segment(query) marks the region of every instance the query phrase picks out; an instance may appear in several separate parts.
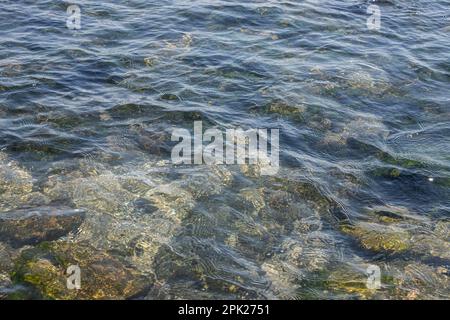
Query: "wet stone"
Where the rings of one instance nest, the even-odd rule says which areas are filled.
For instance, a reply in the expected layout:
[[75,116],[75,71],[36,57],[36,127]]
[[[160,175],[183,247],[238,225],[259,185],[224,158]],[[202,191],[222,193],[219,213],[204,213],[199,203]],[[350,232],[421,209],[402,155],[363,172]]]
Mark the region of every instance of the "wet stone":
[[389,272],[394,282],[393,295],[393,299],[418,300],[441,299],[450,299],[450,280],[448,270],[442,267],[436,267],[417,262],[413,263],[409,263],[403,266],[391,266]]
[[394,226],[387,226],[374,223],[360,222],[353,225],[345,225],[340,228],[345,233],[355,237],[363,248],[374,251],[400,252],[410,249],[412,245],[411,240],[411,235],[404,229]]
[[438,237],[434,234],[420,234],[412,236],[412,241],[411,252],[422,255],[426,257],[433,257],[442,259],[446,260],[450,260],[450,242],[442,239]]
[[12,261],[13,257],[13,252],[8,244],[0,242],[0,269],[4,272],[9,272],[11,269],[13,265]]
[[325,282],[326,287],[330,290],[335,292],[343,294],[342,298],[349,298],[368,299],[372,298],[377,294],[377,290],[371,289],[367,287],[367,281],[366,266],[343,265],[338,268],[332,271],[329,275]]
[[7,299],[9,294],[10,291],[11,293],[12,284],[11,280],[8,274],[1,272],[0,273],[0,300]]
[[276,114],[282,116],[289,116],[296,120],[301,120],[302,118],[302,114],[305,110],[305,107],[301,105],[300,106],[296,106],[290,105],[282,101],[274,101],[264,106],[263,109],[266,112],[270,114]]
[[19,246],[36,244],[43,241],[48,241],[55,240],[77,230],[83,222],[85,214],[83,210],[77,209],[73,209],[66,207],[39,207],[30,209],[23,209],[6,212],[0,214],[0,240],[8,243],[14,246]]
[[296,181],[296,180],[283,177],[270,177],[266,184],[268,188],[269,187],[273,190],[278,190],[287,191],[298,199],[303,201],[311,205],[311,208],[321,214],[328,212],[336,208],[337,204],[333,201],[327,197],[323,195],[319,189],[313,184],[307,181]]
[[189,215],[195,206],[195,200],[190,192],[178,187],[176,183],[170,183],[168,184],[162,184],[146,193],[144,198],[150,200],[153,204],[157,208],[165,213],[169,217],[177,221],[181,221]]
[[31,174],[27,171],[19,166],[19,164],[14,161],[9,160],[6,154],[0,152],[0,209],[14,206],[11,203],[32,192],[33,186],[33,180]]
[[123,215],[130,211],[129,205],[131,201],[135,200],[136,196],[132,193],[123,188],[117,176],[110,172],[99,172],[94,168],[92,168],[91,176],[82,177],[80,172],[74,172],[75,176],[51,177],[44,187],[45,194],[56,201],[71,201],[79,208],[83,208],[102,213],[106,213],[112,215]]
[[416,226],[424,225],[429,224],[429,220],[425,217],[421,216],[405,207],[389,205],[385,205],[383,206],[375,206],[368,209],[368,217],[373,218],[379,222],[385,224],[404,226],[410,224]]
[[[44,243],[32,249],[25,250],[16,262],[12,278],[15,284],[25,285],[31,287],[39,293],[40,298],[49,299],[120,299],[137,297],[144,294],[154,281],[142,275],[135,269],[127,264],[118,257],[114,257],[105,252],[100,251],[85,243],[53,242],[55,243]],[[66,269],[72,265],[78,266],[81,271],[81,288],[77,290],[68,290],[67,285]]]
[[436,225],[434,229],[434,232],[436,236],[446,241],[450,242],[450,221],[439,221]]

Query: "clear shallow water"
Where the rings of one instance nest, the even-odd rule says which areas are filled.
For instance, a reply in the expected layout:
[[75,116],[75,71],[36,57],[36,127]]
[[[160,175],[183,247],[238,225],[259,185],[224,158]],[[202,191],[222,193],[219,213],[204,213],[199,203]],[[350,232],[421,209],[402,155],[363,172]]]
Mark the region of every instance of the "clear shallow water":
[[[2,292],[14,292],[14,297],[87,298],[368,298],[448,298],[450,180],[450,117],[449,106],[450,58],[448,53],[450,25],[448,1],[253,1],[245,4],[234,1],[115,1],[98,4],[80,0],[82,30],[66,29],[66,2],[1,1],[0,17],[0,138],[2,178],[0,207],[3,212],[47,206],[85,209],[84,222],[61,237],[45,234],[25,246],[13,236],[1,237]],[[246,166],[173,166],[170,162],[172,128],[192,128],[194,120],[202,120],[206,127],[281,128],[281,169],[276,177],[262,177]],[[89,286],[78,297],[63,289],[54,290],[46,276],[52,270],[63,270],[72,262],[88,270]],[[382,287],[378,290],[366,289],[366,266],[374,264],[382,269]],[[381,30],[369,31],[366,26],[367,6],[374,3],[381,8]],[[109,282],[121,282],[134,279],[132,287],[109,291]],[[64,253],[65,262],[47,257]],[[101,269],[91,267],[100,255]],[[37,267],[28,260],[41,262]]]

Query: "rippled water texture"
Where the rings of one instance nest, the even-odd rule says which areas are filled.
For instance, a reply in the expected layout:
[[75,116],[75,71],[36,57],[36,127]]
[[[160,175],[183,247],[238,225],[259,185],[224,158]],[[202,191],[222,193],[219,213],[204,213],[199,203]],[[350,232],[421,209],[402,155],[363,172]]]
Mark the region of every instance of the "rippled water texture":
[[[66,26],[67,1],[7,1],[0,1],[0,296],[5,298],[96,299],[113,298],[318,299],[449,299],[450,223],[450,19],[450,1],[401,0],[367,1],[310,0],[306,1],[142,1],[76,1],[81,8],[81,30],[69,30]],[[195,120],[202,120],[205,128],[280,128],[280,172],[275,176],[261,176],[256,165],[173,165],[170,158],[172,129],[192,127]],[[77,264],[82,270],[82,290],[69,290],[66,286],[66,268]],[[368,5],[377,4],[381,11],[381,30],[367,30]],[[380,289],[369,288],[367,268],[380,267]]]

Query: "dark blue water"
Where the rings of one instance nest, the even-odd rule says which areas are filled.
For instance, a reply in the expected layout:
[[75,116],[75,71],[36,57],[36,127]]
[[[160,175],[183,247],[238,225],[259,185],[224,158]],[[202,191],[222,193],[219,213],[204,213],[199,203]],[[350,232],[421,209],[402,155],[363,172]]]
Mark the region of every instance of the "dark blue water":
[[[58,254],[61,244],[68,244],[69,260],[91,271],[88,255],[116,258],[133,270],[131,277],[143,287],[137,298],[261,298],[349,298],[448,299],[450,202],[450,0],[441,1],[225,1],[114,1],[105,2],[77,1],[81,9],[81,30],[69,30],[66,25],[68,1],[1,1],[0,6],[0,147],[0,210],[6,212],[39,206],[67,206],[87,210],[83,225],[59,239],[46,239]],[[171,133],[174,128],[192,129],[194,121],[202,121],[205,128],[280,128],[280,172],[274,177],[261,176],[250,166],[176,166],[171,163]],[[0,292],[19,292],[26,297],[65,298],[66,292],[55,294],[46,282],[12,276],[23,262],[22,251],[43,247],[42,243],[19,247],[6,239],[0,247]],[[380,30],[367,29],[367,7],[375,3],[382,13]],[[372,264],[381,268],[381,288],[368,290],[366,268]],[[138,291],[118,291],[105,297],[130,298]],[[41,277],[46,268],[31,268],[25,273]],[[89,243],[82,258],[69,252]],[[77,298],[103,298],[88,290]],[[93,281],[92,285],[108,291],[104,281]],[[90,277],[104,277],[104,268]],[[63,271],[66,264],[53,266]]]

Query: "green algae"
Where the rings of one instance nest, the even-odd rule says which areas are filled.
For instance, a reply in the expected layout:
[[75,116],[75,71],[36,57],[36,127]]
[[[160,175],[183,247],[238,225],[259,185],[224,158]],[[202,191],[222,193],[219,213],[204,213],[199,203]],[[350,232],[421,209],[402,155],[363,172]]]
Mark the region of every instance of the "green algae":
[[399,252],[407,250],[411,248],[411,235],[406,231],[397,227],[391,226],[385,226],[373,223],[360,222],[354,225],[341,225],[341,231],[356,238],[362,247],[369,250],[381,252],[385,251],[388,252]]
[[[144,277],[131,267],[127,266],[123,261],[104,252],[97,250],[86,243],[53,242],[40,244],[35,248],[25,250],[16,261],[11,277],[16,284],[24,284],[39,292],[42,298],[63,300],[72,299],[121,299],[134,296],[141,293],[145,288],[151,284],[151,278]],[[66,268],[71,265],[78,265],[81,270],[81,289],[71,290],[67,288],[67,281]]]
[[252,108],[251,111],[266,114],[272,115],[276,115],[281,117],[285,117],[295,121],[304,122],[304,114],[306,110],[305,106],[301,105],[291,105],[283,101],[279,100],[275,100],[261,107],[256,108],[256,107]]
[[162,94],[160,98],[163,100],[173,101],[177,101],[181,100],[176,94],[166,93],[164,94]]
[[326,280],[325,285],[328,289],[336,292],[340,292],[353,295],[361,299],[370,299],[376,294],[376,290],[367,288],[367,275],[362,272],[357,272],[350,268],[342,268],[332,272]]
[[312,183],[305,181],[301,181],[293,180],[288,178],[280,177],[270,177],[269,180],[269,185],[271,189],[277,190],[281,190],[286,191],[297,196],[301,199],[313,202],[315,206],[318,210],[327,210],[333,207],[334,203],[329,199],[321,194],[321,193]]
[[399,157],[395,157],[386,152],[382,151],[378,151],[380,152],[377,152],[377,158],[382,161],[391,165],[409,169],[415,169],[424,168],[427,166],[424,162],[412,159],[405,158]]
[[382,167],[384,168],[377,168],[373,170],[370,171],[371,174],[376,177],[395,178],[400,178],[398,177],[402,176],[402,171],[397,168],[388,168]]

